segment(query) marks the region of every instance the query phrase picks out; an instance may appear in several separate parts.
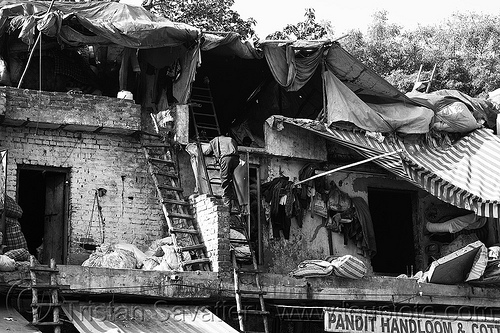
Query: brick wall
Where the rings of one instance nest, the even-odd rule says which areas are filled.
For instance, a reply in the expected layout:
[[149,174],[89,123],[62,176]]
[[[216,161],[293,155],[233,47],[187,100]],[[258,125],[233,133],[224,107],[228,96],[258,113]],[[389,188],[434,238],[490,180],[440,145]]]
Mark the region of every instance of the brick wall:
[[109,131],[115,130],[132,132],[141,129],[141,107],[130,100],[83,94],[66,94],[68,93],[38,91],[8,87],[0,87],[0,116],[5,115],[5,124],[18,125],[28,121],[38,123],[39,127],[58,128],[61,124],[73,129],[92,128],[102,128]]
[[[121,240],[135,244],[144,250],[150,242],[162,236],[163,217],[152,180],[147,170],[147,164],[138,141],[128,136],[82,132],[70,132],[62,130],[47,130],[23,127],[0,127],[0,146],[8,149],[8,168],[7,189],[8,195],[15,197],[18,166],[24,164],[38,166],[69,168],[69,235],[70,241],[68,263],[79,263],[74,261],[81,249],[74,242],[84,235],[88,226],[94,198],[94,188],[104,188],[108,191],[100,200],[105,221],[105,241]],[[94,212],[94,223],[98,221]]]
[[230,255],[229,230],[230,232],[230,217],[228,208],[222,205],[221,199],[205,194],[197,196],[191,196],[190,199],[193,206],[197,222],[204,242],[207,248],[207,252],[212,264],[212,270],[221,273],[229,273],[232,269],[232,265]]

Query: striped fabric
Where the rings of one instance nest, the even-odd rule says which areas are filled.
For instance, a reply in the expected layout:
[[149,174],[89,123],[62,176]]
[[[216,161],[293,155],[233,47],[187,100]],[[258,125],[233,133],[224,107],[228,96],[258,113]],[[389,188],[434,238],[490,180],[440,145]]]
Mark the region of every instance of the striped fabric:
[[351,255],[346,255],[335,259],[331,263],[333,266],[333,271],[335,275],[341,277],[354,279],[358,279],[363,278],[367,271],[366,265],[359,259]]
[[430,193],[444,201],[456,206],[474,211],[481,216],[499,218],[500,185],[500,138],[490,130],[482,128],[474,131],[457,142],[451,147],[447,149],[432,149],[421,146],[407,146],[408,158],[404,160],[403,165],[409,177]]
[[64,304],[63,309],[76,329],[81,333],[165,333],[169,332],[188,333],[234,333],[238,332],[204,307],[198,306],[168,306],[164,304],[144,304],[116,303],[112,305],[108,303],[92,303],[88,304],[75,302]]
[[355,132],[347,130],[331,129],[318,130],[319,125],[313,126],[309,123],[301,123],[288,118],[281,118],[280,120],[314,132],[334,142],[355,150],[360,154],[367,158],[402,149],[402,153],[373,161],[401,178],[418,186],[443,201],[458,207],[473,211],[480,216],[498,218],[500,214],[500,153],[500,137],[496,136],[491,130],[484,128],[478,129],[465,136],[446,149],[432,148],[411,142],[404,142],[397,138],[386,138],[382,143],[361,132]]

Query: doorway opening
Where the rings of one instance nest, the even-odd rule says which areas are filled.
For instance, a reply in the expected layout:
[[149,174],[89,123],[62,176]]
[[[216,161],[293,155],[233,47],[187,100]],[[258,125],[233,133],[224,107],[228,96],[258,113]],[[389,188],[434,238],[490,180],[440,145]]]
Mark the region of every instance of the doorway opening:
[[67,225],[67,210],[68,194],[65,186],[69,176],[69,170],[65,168],[54,168],[30,166],[19,166],[18,170],[18,203],[23,210],[23,215],[19,220],[21,225],[21,229],[26,239],[29,252],[37,257],[38,261],[43,264],[48,264],[51,258],[55,259],[56,263],[63,264],[66,262],[68,226]]
[[413,275],[415,268],[415,252],[413,227],[415,218],[416,194],[410,191],[380,189],[368,188],[368,197],[370,212],[373,224],[377,248],[377,253],[372,259],[373,272],[389,275],[397,275],[402,274]]

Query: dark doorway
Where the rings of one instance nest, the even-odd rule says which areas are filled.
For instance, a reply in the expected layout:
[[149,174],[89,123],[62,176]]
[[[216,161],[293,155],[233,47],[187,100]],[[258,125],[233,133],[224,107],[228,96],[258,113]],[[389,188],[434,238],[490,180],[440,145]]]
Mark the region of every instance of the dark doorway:
[[384,190],[380,189],[369,189],[368,194],[369,206],[374,228],[377,248],[377,253],[372,259],[372,266],[375,273],[384,273],[390,275],[407,274],[411,274],[415,266],[415,256],[413,232],[414,193],[409,191]]
[[29,252],[37,257],[41,263],[48,264],[51,258],[55,259],[57,263],[61,264],[65,263],[66,255],[67,221],[66,223],[66,193],[65,186],[68,174],[66,169],[24,167],[20,166],[18,177],[18,202],[23,210],[23,215],[20,219],[22,231],[27,241]]

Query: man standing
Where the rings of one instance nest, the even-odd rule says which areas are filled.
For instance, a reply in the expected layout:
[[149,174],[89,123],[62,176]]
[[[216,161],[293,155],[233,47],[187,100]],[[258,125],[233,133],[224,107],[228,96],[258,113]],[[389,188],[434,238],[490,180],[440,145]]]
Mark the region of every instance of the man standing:
[[211,140],[209,144],[204,147],[203,154],[206,155],[213,153],[220,167],[220,173],[221,185],[223,192],[223,201],[224,205],[228,206],[231,212],[232,201],[236,199],[233,176],[235,168],[239,165],[239,157],[237,143],[230,137],[226,135],[221,135]]

